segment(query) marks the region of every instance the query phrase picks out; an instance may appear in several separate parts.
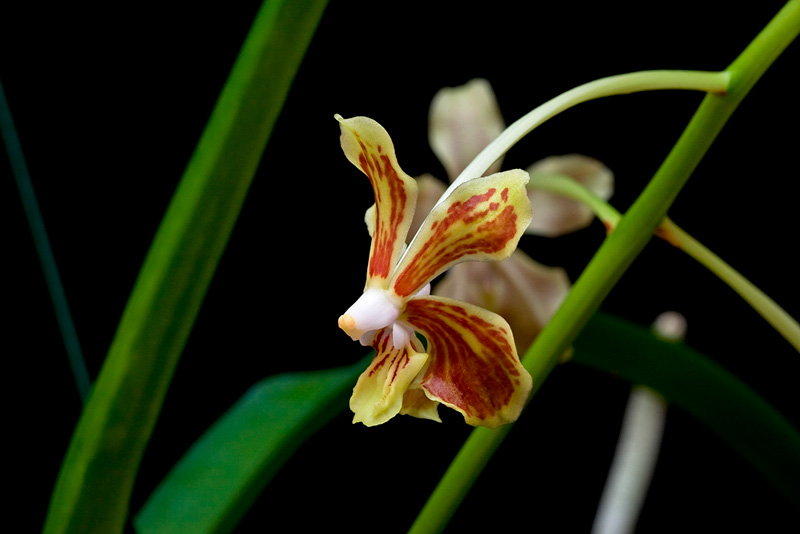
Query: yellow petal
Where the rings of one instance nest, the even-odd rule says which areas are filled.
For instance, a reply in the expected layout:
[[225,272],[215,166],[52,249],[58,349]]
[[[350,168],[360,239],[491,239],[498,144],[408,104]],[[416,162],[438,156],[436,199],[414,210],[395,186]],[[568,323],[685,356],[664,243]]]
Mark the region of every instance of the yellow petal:
[[414,417],[441,422],[438,412],[438,407],[440,403],[432,400],[428,398],[423,389],[419,388],[408,389],[403,398],[403,406],[400,412],[401,415],[410,415]]
[[353,423],[362,422],[368,427],[382,424],[401,412],[406,391],[423,368],[428,358],[426,353],[418,352],[410,346],[395,350],[391,343],[391,329],[386,328],[376,334],[374,345],[377,353],[371,364],[359,378],[350,400],[350,407],[354,414]]
[[366,211],[364,219],[366,224],[369,236],[373,238],[376,224],[377,212],[375,203]]
[[397,273],[392,281],[392,290],[401,298],[413,296],[434,278],[455,263],[472,260],[500,260],[508,257],[515,248],[521,235],[528,226],[531,219],[531,210],[525,187],[528,180],[527,172],[520,170],[513,170],[470,180],[453,190],[448,197],[434,208],[425,220],[397,267]]
[[427,338],[430,359],[420,383],[427,396],[461,412],[468,424],[493,428],[516,420],[522,411],[532,386],[532,379],[519,361],[510,327],[500,316],[476,306],[441,297],[428,296],[409,299],[405,306],[402,317]]
[[397,162],[392,141],[385,129],[374,120],[364,117],[345,119],[337,115],[341,128],[341,145],[348,160],[368,176],[372,185],[375,198],[374,226],[370,224],[372,217],[368,214],[368,226],[371,230],[372,240],[366,286],[387,289],[389,278],[403,249],[407,233],[413,217],[417,196],[417,187],[414,179],[403,172]]

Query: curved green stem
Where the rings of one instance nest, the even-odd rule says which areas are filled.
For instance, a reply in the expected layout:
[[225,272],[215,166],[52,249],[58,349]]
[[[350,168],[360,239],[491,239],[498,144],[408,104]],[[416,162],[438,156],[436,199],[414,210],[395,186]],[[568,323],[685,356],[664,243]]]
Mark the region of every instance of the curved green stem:
[[679,70],[650,70],[606,77],[583,84],[557,96],[534,109],[510,125],[475,157],[451,184],[437,202],[437,206],[446,199],[452,191],[466,181],[483,175],[495,161],[502,156],[521,139],[534,129],[555,116],[578,104],[605,97],[644,91],[678,89],[704,91],[702,92],[724,94],[729,84],[729,72],[715,72]]
[[[567,349],[616,283],[647,243],[679,192],[730,116],[755,83],[782,51],[800,32],[800,0],[791,0],[729,67],[730,81],[726,95],[707,94],[678,141],[650,182],[594,256],[551,321],[524,356],[523,363],[533,377],[533,394],[559,360],[559,356]],[[466,493],[457,488],[470,486],[509,430],[505,428],[494,430],[479,428],[473,432],[426,504],[412,527],[411,532],[438,532],[445,526]],[[491,164],[485,150],[479,157],[481,165],[470,165],[465,173],[476,175],[473,168]]]
[[496,138],[465,168],[448,189],[439,202],[443,201],[452,190],[465,181],[484,174],[489,167],[521,139],[537,127],[558,114],[578,104],[603,97],[646,91],[674,89],[694,90],[712,93],[725,93],[729,84],[729,73],[679,70],[651,70],[606,77],[583,84],[564,93],[539,106],[513,123]]
[[679,227],[669,219],[665,218],[659,229],[666,240],[682,250],[705,266],[735,291],[798,351],[800,353],[800,324],[795,320],[779,305],[751,282],[694,238]]
[[535,173],[530,176],[529,188],[546,191],[574,199],[584,204],[591,209],[601,222],[609,229],[616,227],[622,217],[621,213],[605,200],[594,193],[589,189],[569,176],[549,173]]
[[[735,291],[780,334],[800,353],[800,324],[773,300],[756,286],[701,243],[675,224],[671,219],[665,216],[655,233],[684,252],[707,268]],[[607,228],[612,229],[616,227],[622,216],[615,208],[581,184],[566,176],[551,174],[536,174],[531,176],[530,186],[535,189],[539,189],[566,196],[579,201],[590,207]]]

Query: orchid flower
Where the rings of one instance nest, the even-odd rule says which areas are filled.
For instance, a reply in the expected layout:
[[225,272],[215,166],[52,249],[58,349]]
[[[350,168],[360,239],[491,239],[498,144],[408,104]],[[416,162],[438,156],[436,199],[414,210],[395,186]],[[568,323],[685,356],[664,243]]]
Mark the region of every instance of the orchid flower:
[[453,189],[427,216],[407,248],[405,242],[415,210],[418,193],[417,183],[398,166],[392,141],[381,125],[365,116],[346,119],[336,116],[341,128],[341,144],[346,157],[371,180],[376,203],[367,213],[367,225],[372,238],[365,288],[361,297],[339,318],[338,325],[353,339],[375,348],[376,356],[357,382],[350,401],[355,421],[370,426],[384,423],[399,413],[439,421],[438,404],[443,404],[460,412],[468,424],[493,428],[518,419],[533,384],[530,376],[519,361],[511,328],[501,316],[474,305],[444,297],[430,295],[430,282],[450,267],[464,261],[497,261],[510,256],[533,216],[525,187],[529,178],[524,170],[512,170],[470,180]]
[[[570,282],[564,269],[540,264],[518,249],[507,259],[498,263],[465,263],[454,266],[433,289],[434,294],[458,299],[484,307],[501,315],[508,321],[514,333],[519,352],[528,347],[555,312],[569,290]],[[429,143],[445,169],[451,183],[490,141],[502,132],[505,126],[496,97],[488,81],[484,79],[474,79],[462,86],[440,89],[432,100],[429,116]],[[545,158],[527,169],[531,178],[528,187],[528,194],[535,215],[525,233],[554,237],[586,227],[594,218],[592,211],[580,202],[533,187],[538,177],[549,174],[564,175],[578,181],[605,200],[613,193],[613,173],[600,162],[584,155],[571,154]],[[420,197],[413,227],[417,226],[445,189],[445,184],[429,173],[418,178]],[[502,164],[499,159],[489,171],[497,172]]]

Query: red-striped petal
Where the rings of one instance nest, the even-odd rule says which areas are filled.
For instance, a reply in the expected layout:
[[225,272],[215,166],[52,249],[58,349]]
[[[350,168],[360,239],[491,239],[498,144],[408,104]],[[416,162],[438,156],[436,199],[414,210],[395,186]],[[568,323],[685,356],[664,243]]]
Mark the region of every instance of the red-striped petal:
[[523,170],[513,170],[471,180],[456,188],[444,201],[434,208],[426,219],[397,268],[397,273],[392,282],[392,289],[401,298],[413,296],[436,276],[455,263],[470,260],[500,260],[508,257],[515,248],[520,237],[531,220],[531,210],[525,187],[529,175]]
[[417,186],[415,180],[403,172],[397,162],[392,141],[385,129],[375,121],[366,117],[356,117],[346,120],[337,115],[341,128],[341,144],[347,159],[363,171],[371,181],[375,197],[375,217],[366,286],[384,289],[388,287],[389,277],[393,271],[403,247],[414,212],[417,196]]
[[[393,348],[391,328],[384,328],[376,334],[373,345],[377,353],[371,364],[359,378],[350,400],[350,407],[354,414],[353,423],[361,422],[368,426],[379,425],[396,416],[404,407],[404,396],[414,380],[423,368],[429,356],[423,352],[421,346],[414,348],[411,344],[399,349]],[[412,405],[410,413],[417,415]],[[412,343],[417,344],[416,339]]]
[[431,296],[412,298],[406,304],[401,317],[427,338],[430,361],[420,384],[429,397],[461,412],[468,424],[493,428],[516,420],[521,413],[532,386],[531,377],[520,363],[510,328],[500,316],[479,307],[447,298]]

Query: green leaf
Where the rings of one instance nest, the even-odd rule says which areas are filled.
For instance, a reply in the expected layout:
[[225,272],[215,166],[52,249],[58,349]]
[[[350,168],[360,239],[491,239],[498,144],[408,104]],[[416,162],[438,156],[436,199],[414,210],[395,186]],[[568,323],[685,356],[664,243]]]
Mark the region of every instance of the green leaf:
[[759,471],[794,504],[800,507],[800,432],[771,405],[748,386],[722,367],[683,344],[665,342],[658,339],[646,329],[605,314],[596,314],[575,341],[573,361],[614,373],[636,384],[644,384],[656,390],[670,402],[681,407],[719,435],[730,447],[738,452]]
[[264,149],[292,81],[324,9],[325,0],[269,0],[260,9],[159,228],[135,284],[103,366],[74,433],[55,486],[44,529],[49,534],[76,532],[111,534],[123,530],[136,473],[179,358],[242,205]]
[[265,379],[252,388],[198,440],[155,490],[133,521],[138,534],[163,534],[172,533],[217,534],[230,532],[263,489],[284,463],[305,440],[346,407],[346,401],[358,376],[368,365],[372,355],[350,367],[320,371],[279,375]]
[[81,400],[85,402],[91,383],[88,371],[62,283],[61,278],[41,212],[21,143],[2,84],[0,82],[0,138],[4,142],[19,193],[22,206],[25,213],[53,306],[57,322]]

